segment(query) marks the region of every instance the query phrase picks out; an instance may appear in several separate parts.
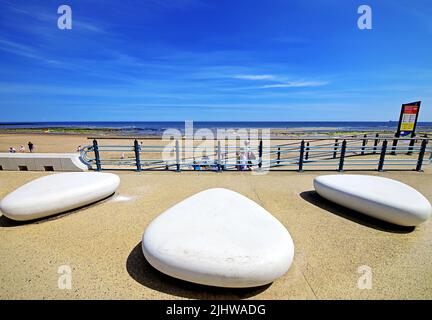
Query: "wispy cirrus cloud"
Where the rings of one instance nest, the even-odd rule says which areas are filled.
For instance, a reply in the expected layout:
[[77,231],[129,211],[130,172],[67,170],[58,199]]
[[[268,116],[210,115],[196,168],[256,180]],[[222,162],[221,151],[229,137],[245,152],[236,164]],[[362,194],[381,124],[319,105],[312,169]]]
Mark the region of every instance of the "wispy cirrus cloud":
[[46,58],[38,52],[38,50],[32,47],[23,44],[8,40],[0,38],[0,50],[3,51],[19,56],[27,58],[35,59],[47,63],[52,64],[56,64],[59,62],[53,59],[48,59]]
[[296,82],[283,83],[269,84],[261,86],[260,88],[264,89],[271,88],[290,88],[309,87],[314,87],[323,86],[328,84],[328,82],[322,81],[294,81]]
[[244,75],[236,75],[232,77],[236,79],[249,80],[275,80],[276,77],[274,75],[262,74],[261,75],[257,74],[257,75],[246,74]]
[[240,74],[232,77],[236,79],[255,81],[266,81],[271,82],[264,85],[259,86],[255,87],[249,87],[244,89],[259,89],[282,88],[290,88],[311,87],[315,87],[327,85],[329,83],[326,81],[313,81],[299,80],[293,81],[288,79],[293,78],[284,75],[262,74]]
[[[10,1],[1,0],[2,3],[6,4],[5,9],[9,11],[10,14],[18,16],[22,16],[23,18],[35,20],[47,24],[50,30],[54,29],[57,25],[57,20],[59,15],[56,11],[48,12],[45,7],[39,6],[24,7],[24,6],[9,2]],[[107,31],[100,24],[96,24],[81,18],[79,20],[75,18],[72,11],[73,23],[73,29],[80,30],[86,32],[100,33],[104,33]],[[13,27],[18,27],[16,26],[20,24],[13,19],[8,23],[11,23]],[[22,24],[21,27],[25,27],[28,24]]]

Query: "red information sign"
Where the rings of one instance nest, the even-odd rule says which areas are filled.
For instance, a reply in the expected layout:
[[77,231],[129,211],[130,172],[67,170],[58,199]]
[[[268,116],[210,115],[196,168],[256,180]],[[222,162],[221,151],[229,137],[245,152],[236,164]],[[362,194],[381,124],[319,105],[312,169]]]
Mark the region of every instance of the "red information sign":
[[402,106],[399,123],[398,130],[396,134],[397,137],[401,136],[405,136],[411,134],[411,136],[414,136],[421,102],[419,101],[413,103],[403,104]]

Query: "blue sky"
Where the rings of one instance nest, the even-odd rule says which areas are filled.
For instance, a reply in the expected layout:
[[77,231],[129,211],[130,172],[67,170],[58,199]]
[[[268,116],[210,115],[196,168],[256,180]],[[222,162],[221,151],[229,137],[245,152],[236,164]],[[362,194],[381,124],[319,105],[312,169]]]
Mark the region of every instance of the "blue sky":
[[[429,0],[401,1],[304,0],[300,1],[278,0],[259,1],[247,0],[134,0],[25,1],[0,0],[0,121],[162,121],[166,120],[307,121],[355,120],[374,121],[397,120],[401,103],[423,100],[420,121],[432,121],[432,7]],[[357,7],[366,3],[372,8],[373,30],[359,30],[357,26]],[[57,26],[57,7],[66,3],[72,7],[72,30],[60,30]]]

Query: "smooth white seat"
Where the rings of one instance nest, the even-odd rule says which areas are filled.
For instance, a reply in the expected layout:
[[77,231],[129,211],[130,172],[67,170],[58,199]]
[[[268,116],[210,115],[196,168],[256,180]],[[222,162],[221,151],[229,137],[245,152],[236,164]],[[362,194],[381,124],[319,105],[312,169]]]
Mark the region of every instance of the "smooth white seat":
[[405,184],[398,181],[382,177],[361,175],[348,175],[329,175],[316,177],[314,180],[314,187],[318,194],[327,199],[343,206],[382,220],[395,224],[405,226],[415,226],[429,219],[432,213],[432,207],[430,203],[423,195],[413,188]]
[[142,244],[143,253],[150,264],[160,271],[173,277],[192,282],[207,285],[225,287],[251,287],[263,285],[271,282],[282,276],[289,268],[292,262],[294,254],[294,245],[290,235],[284,226],[266,210],[253,201],[236,192],[220,188],[203,191],[190,197],[167,210],[152,221],[144,232]]
[[75,172],[71,173],[62,173],[45,176],[34,180],[26,184],[7,195],[0,203],[0,209],[5,216],[11,219],[19,221],[26,221],[45,217],[77,208],[97,201],[107,197],[115,192],[120,183],[120,179],[117,175],[109,173],[83,172]]

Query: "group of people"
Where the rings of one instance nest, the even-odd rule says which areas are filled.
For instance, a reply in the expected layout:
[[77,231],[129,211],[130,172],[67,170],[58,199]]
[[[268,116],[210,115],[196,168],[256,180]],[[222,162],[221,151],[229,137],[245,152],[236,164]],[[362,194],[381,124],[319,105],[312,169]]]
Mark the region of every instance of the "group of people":
[[244,142],[244,146],[241,150],[241,152],[236,152],[236,166],[237,170],[242,171],[248,171],[252,170],[253,164],[252,160],[256,159],[255,153],[251,151],[250,142],[249,140],[248,140]]
[[192,166],[195,171],[206,170],[212,170],[210,169],[217,170],[218,168],[218,166],[210,161],[210,158],[206,155],[205,155],[200,159],[202,160],[198,163],[194,157],[193,161],[193,165]]
[[[241,150],[236,152],[236,157],[235,168],[240,171],[248,171],[252,170],[253,162],[256,158],[255,154],[251,151],[250,142],[245,140],[244,146]],[[193,170],[218,170],[219,168],[216,161],[212,161],[207,155],[204,155],[199,162],[194,157],[192,166]],[[226,152],[221,156],[225,158],[225,162],[227,162],[228,152]],[[221,165],[223,170],[224,165]]]
[[[28,148],[29,152],[33,153],[32,152],[34,151],[34,144],[32,142],[28,142]],[[23,153],[26,152],[25,146],[24,145],[20,145],[19,150],[19,152]],[[13,147],[11,146],[9,149],[9,153],[15,153],[18,151]]]
[[253,166],[252,160],[256,160],[255,154],[249,150],[245,151],[239,152],[236,152],[236,166],[237,170],[242,171],[248,171],[252,170],[252,166]]

